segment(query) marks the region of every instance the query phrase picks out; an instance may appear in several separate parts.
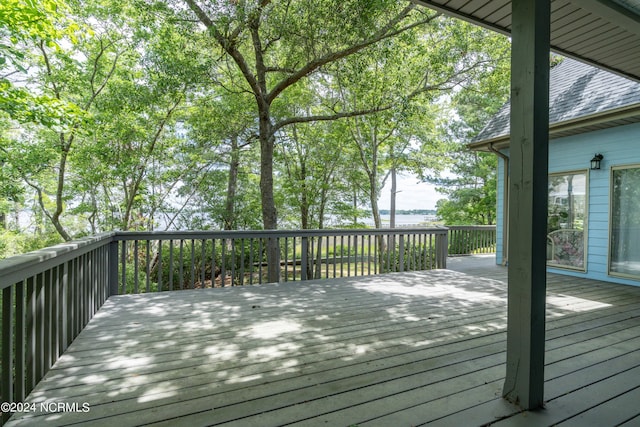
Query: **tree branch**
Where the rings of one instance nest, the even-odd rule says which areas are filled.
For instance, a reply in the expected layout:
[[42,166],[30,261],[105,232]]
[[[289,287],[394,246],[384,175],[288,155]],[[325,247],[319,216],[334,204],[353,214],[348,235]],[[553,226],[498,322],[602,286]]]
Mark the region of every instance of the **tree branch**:
[[[393,31],[394,26],[406,18],[409,14],[417,5],[411,3],[370,38],[340,51],[328,53],[315,60],[308,63],[275,86],[267,96],[268,103],[271,103],[281,92],[301,79],[321,67],[329,63],[356,53],[382,40],[392,37],[417,26],[426,24],[441,15],[436,14],[427,18]],[[184,0],[188,2],[193,0]]]
[[[243,55],[239,52],[235,43],[235,39],[226,38],[219,32],[214,23],[209,17],[204,10],[203,11],[194,0],[184,0],[191,10],[195,13],[198,18],[209,30],[219,44],[233,59],[238,66],[254,93],[254,97],[260,95],[260,87],[255,75],[251,71]],[[239,28],[235,30],[239,32]]]
[[381,107],[377,107],[372,109],[362,110],[326,115],[299,116],[286,119],[276,123],[272,128],[272,133],[275,134],[280,129],[288,125],[296,123],[302,123],[318,121],[330,121],[345,118],[361,116],[375,113],[391,109],[392,105]]

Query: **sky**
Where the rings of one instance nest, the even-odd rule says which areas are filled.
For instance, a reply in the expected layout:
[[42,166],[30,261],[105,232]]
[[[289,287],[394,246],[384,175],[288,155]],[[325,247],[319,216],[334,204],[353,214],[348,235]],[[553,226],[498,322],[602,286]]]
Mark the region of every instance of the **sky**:
[[[422,182],[414,175],[405,174],[401,175],[399,174],[397,180],[397,188],[396,209],[400,210],[423,209],[435,209],[436,202],[440,199],[446,198],[445,195],[436,192],[434,185]],[[383,210],[390,210],[390,180],[388,180],[381,192],[381,196],[379,202],[379,208]]]

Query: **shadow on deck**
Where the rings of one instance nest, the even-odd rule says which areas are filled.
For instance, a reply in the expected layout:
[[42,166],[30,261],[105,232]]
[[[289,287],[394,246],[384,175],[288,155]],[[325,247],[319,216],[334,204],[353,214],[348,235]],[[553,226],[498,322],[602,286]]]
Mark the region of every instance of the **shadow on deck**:
[[[16,414],[7,425],[67,425],[79,423],[110,426],[147,425],[223,425],[227,426],[316,425],[400,426],[505,425],[640,425],[640,288],[549,274],[548,287],[545,410],[522,413],[500,398],[505,368],[506,328],[506,269],[495,265],[491,256],[449,259],[450,269],[331,280],[111,297],[29,396],[38,412]],[[67,404],[68,411],[41,412],[40,402]]]

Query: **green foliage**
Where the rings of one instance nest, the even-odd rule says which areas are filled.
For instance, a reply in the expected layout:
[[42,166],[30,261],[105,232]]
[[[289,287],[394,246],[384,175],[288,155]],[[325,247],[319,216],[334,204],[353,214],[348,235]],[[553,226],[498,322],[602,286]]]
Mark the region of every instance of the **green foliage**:
[[440,137],[443,142],[443,152],[432,158],[441,165],[421,174],[425,179],[436,184],[438,191],[448,197],[437,202],[437,216],[448,225],[475,224],[494,224],[496,219],[497,157],[490,153],[472,153],[465,147],[507,100],[509,89],[510,44],[505,37],[491,33],[486,33],[474,27],[463,27],[469,38],[471,44],[478,47],[482,60],[473,71],[467,84],[453,95],[451,106],[452,110],[447,121],[439,126]]
[[[172,255],[169,242],[163,243],[162,264],[162,276],[163,290],[169,290],[170,281],[173,281],[173,289],[185,289],[190,288],[192,280],[195,282],[194,286],[201,287],[221,286],[220,279],[221,275],[230,276],[233,284],[240,284],[242,275],[250,270],[252,266],[264,261],[264,250],[265,244],[260,245],[259,240],[234,242],[224,240],[215,242],[215,248],[211,241],[184,241],[181,251],[179,242],[175,242]],[[202,279],[203,274],[205,279],[203,284]],[[217,285],[213,283],[218,278]],[[243,281],[249,281],[246,277]]]
[[16,120],[23,122],[36,122],[48,127],[61,126],[70,123],[70,118],[82,114],[77,106],[55,97],[33,91],[29,87],[17,86],[5,75],[18,74],[26,76],[29,65],[29,52],[38,46],[61,50],[61,42],[77,43],[77,33],[81,28],[65,15],[69,10],[65,2],[58,0],[37,0],[33,1],[5,0],[0,5],[0,109]]
[[452,167],[452,171],[458,177],[450,179],[441,179],[436,182],[442,186],[437,190],[447,195],[448,199],[442,199],[437,202],[437,217],[448,225],[493,225],[496,219],[497,185],[497,157],[489,153],[478,153],[460,152],[459,157],[459,162]]
[[[503,40],[465,23],[436,17],[433,11],[412,4],[388,0],[233,2],[209,2],[201,11],[212,20],[196,22],[198,1],[138,2],[93,2],[42,0],[7,0],[0,5],[0,195],[0,215],[5,253],[48,243],[54,230],[63,239],[114,229],[148,230],[161,228],[252,229],[278,224],[293,228],[360,227],[368,209],[376,212],[379,194],[389,170],[432,171],[452,166],[446,150],[469,135],[500,102],[482,93],[502,87]],[[488,194],[464,195],[459,196],[479,208],[478,200],[490,202]],[[448,119],[449,108],[455,108],[457,120]]]
[[0,227],[0,259],[2,259],[21,254],[41,249],[41,248],[56,245],[62,241],[59,235],[52,231],[45,233],[34,234],[30,233],[25,233],[14,230],[4,230]]
[[381,252],[379,261],[383,272],[411,271],[418,270],[426,270],[430,266],[436,266],[435,248],[429,244],[418,244],[412,245],[406,244],[401,247],[397,242],[394,247],[388,247],[385,252]]

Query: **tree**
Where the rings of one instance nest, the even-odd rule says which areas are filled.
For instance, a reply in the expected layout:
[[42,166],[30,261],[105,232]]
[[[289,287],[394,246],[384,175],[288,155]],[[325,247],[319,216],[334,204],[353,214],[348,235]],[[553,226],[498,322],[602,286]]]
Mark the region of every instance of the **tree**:
[[429,170],[423,169],[419,175],[428,181],[435,183],[439,192],[448,196],[437,203],[437,216],[448,224],[494,224],[496,218],[497,160],[494,154],[470,152],[465,145],[475,136],[506,101],[509,93],[510,83],[510,44],[506,37],[493,33],[485,33],[480,44],[481,55],[487,59],[484,67],[480,68],[468,83],[452,94],[448,119],[438,127],[441,146],[437,153],[423,152],[423,158],[427,156],[438,162],[438,166],[434,165]]
[[[442,144],[434,138],[434,130],[448,97],[467,86],[493,65],[494,58],[484,53],[485,45],[485,33],[462,22],[445,19],[436,19],[426,26],[406,32],[392,40],[388,40],[369,50],[367,55],[353,56],[346,66],[336,72],[341,101],[348,108],[355,109],[364,104],[376,107],[377,113],[349,119],[349,137],[358,152],[360,163],[368,178],[368,194],[375,226],[381,227],[378,200],[385,179],[399,170],[411,170],[423,173],[428,169],[441,167],[434,154],[443,152]],[[422,150],[423,156],[417,154],[418,149]]]
[[[32,90],[23,84],[28,75],[27,70],[29,53],[42,43],[51,48],[60,48],[59,44],[63,39],[68,43],[75,43],[79,26],[64,14],[70,9],[63,0],[37,0],[26,2],[18,0],[4,0],[0,5],[0,110],[6,113],[12,119],[22,122],[35,122],[50,126],[58,125],[77,112],[77,108],[72,104],[68,104],[59,99]],[[22,81],[20,86],[15,85],[16,81]]]
[[[250,152],[255,141],[255,121],[251,101],[246,94],[230,92],[224,85],[218,85],[214,84],[206,88],[206,95],[202,95],[192,104],[188,122],[191,137],[202,152],[199,162],[202,166],[207,167],[208,172],[192,175],[189,181],[195,189],[201,186],[203,191],[198,190],[201,202],[208,207],[216,222],[226,230],[233,230],[253,223],[253,210],[241,210],[242,206],[246,201],[250,186],[247,181],[247,164],[254,159]],[[215,179],[204,175],[215,175]]]
[[457,177],[440,179],[436,181],[439,186],[438,191],[447,195],[449,199],[442,199],[437,202],[437,218],[449,225],[490,225],[495,224],[496,216],[496,206],[497,184],[496,178],[497,164],[497,159],[494,154],[488,153],[469,152],[465,150],[457,154],[457,160],[450,172]]
[[[372,111],[335,111],[329,107],[324,115],[281,118],[276,121],[272,112],[278,100],[285,91],[324,67],[432,19],[433,13],[410,3],[406,4],[388,0],[361,0],[310,2],[305,0],[287,1],[253,0],[214,3],[203,7],[195,0],[183,0],[222,49],[229,62],[241,72],[245,80],[244,87],[255,99],[260,147],[260,182],[263,225],[265,229],[277,229],[277,214],[273,190],[273,169],[274,147],[277,132],[285,126],[297,123],[335,119],[363,114]],[[279,278],[279,249],[275,240],[268,245],[267,255],[269,267],[268,279],[276,282]]]

